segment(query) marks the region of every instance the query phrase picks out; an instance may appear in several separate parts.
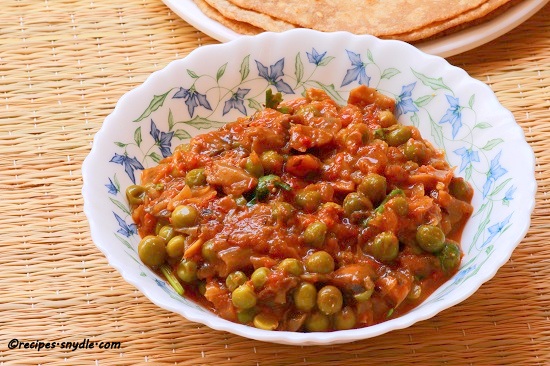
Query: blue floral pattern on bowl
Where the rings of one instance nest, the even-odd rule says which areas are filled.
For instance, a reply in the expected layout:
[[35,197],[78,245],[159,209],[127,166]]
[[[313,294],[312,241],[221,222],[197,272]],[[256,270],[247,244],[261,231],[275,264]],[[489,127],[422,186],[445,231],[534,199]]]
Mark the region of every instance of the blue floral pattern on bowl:
[[[462,243],[464,257],[459,273],[418,308],[428,307],[437,302],[446,301],[458,287],[474,278],[486,267],[493,273],[508,258],[517,242],[502,249],[499,242],[508,231],[519,231],[514,240],[520,241],[530,212],[527,208],[520,211],[517,196],[533,200],[534,180],[521,165],[509,160],[519,152],[531,163],[532,155],[510,113],[503,109],[488,88],[470,78],[461,70],[453,68],[441,59],[425,55],[405,44],[339,33],[324,35],[313,31],[297,30],[290,32],[304,38],[304,42],[285,44],[284,52],[271,51],[262,40],[288,41],[288,34],[242,39],[239,44],[216,46],[230,52],[227,57],[210,57],[207,62],[197,61],[216,54],[207,47],[186,59],[171,64],[160,81],[149,81],[149,89],[143,88],[130,107],[128,100],[121,100],[116,122],[124,131],[102,137],[103,161],[88,162],[104,168],[95,180],[101,180],[101,193],[113,219],[111,236],[123,246],[126,255],[138,264],[141,281],[151,281],[172,299],[201,311],[205,310],[178,295],[139,261],[135,247],[139,239],[124,196],[125,187],[138,181],[139,174],[143,169],[156,165],[162,158],[170,155],[176,145],[187,142],[194,135],[218,128],[228,122],[262,109],[266,89],[281,92],[285,99],[302,96],[307,88],[321,88],[340,104],[345,104],[349,91],[360,84],[373,87],[396,99],[396,113],[401,123],[414,125],[437,147],[446,151],[446,157],[451,165],[456,166],[456,173],[470,182],[475,189],[474,202],[475,211],[465,231]],[[327,343],[326,338],[311,336],[305,342]],[[409,57],[389,57],[396,49],[406,53]],[[359,331],[359,339],[370,335],[369,331]],[[216,324],[215,328],[236,331]],[[403,59],[413,59],[418,61],[405,63]],[[494,260],[500,265],[487,265]],[[286,342],[275,337],[271,340]]]

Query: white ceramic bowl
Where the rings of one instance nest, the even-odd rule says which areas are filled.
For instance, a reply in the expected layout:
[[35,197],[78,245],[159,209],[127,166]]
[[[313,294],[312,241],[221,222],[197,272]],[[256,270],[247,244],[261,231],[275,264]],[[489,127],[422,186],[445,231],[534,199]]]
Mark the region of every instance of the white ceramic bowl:
[[[329,344],[348,342],[376,336],[429,318],[469,297],[506,262],[529,228],[536,187],[534,176],[534,156],[512,114],[501,106],[490,88],[438,57],[425,54],[405,43],[397,41],[383,41],[371,36],[357,36],[342,32],[327,33],[299,29],[283,33],[266,33],[253,37],[243,37],[225,44],[201,47],[183,59],[172,62],[164,69],[153,74],[140,86],[122,97],[95,137],[92,150],[83,165],[83,181],[84,209],[89,221],[93,241],[125,279],[135,286],[157,305],[218,330],[222,330],[257,340],[298,345]],[[322,88],[344,105],[348,92],[360,83],[368,84],[395,98],[400,122],[417,126],[425,138],[446,151],[448,160],[474,187],[474,213],[464,230],[462,244],[464,256],[459,272],[419,306],[403,316],[367,328],[323,333],[299,333],[267,331],[226,321],[174,292],[171,287],[140,262],[136,249],[139,241],[124,195],[126,186],[138,181],[141,170],[155,165],[161,157],[171,153],[174,147],[195,135],[218,127],[260,107],[266,88],[282,91],[286,99],[296,97],[308,87]]]

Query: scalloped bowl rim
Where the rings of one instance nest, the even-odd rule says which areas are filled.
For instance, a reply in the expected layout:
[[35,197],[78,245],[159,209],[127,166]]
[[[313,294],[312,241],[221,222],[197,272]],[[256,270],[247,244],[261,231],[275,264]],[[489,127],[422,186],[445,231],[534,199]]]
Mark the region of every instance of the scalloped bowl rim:
[[[367,35],[355,35],[345,32],[323,33],[302,28],[279,33],[266,32],[256,36],[244,36],[226,43],[203,46],[194,50],[185,57],[171,62],[164,68],[153,73],[140,85],[124,94],[117,103],[114,109],[105,119],[104,123],[94,137],[92,147],[82,166],[84,207],[84,212],[89,222],[92,240],[105,256],[111,266],[118,270],[124,279],[138,289],[151,301],[158,306],[179,314],[192,321],[204,324],[213,329],[225,331],[255,340],[294,345],[318,345],[344,343],[374,337],[391,331],[408,327],[417,322],[428,319],[468,298],[484,283],[494,277],[499,268],[507,262],[517,246],[525,236],[530,226],[530,218],[534,208],[537,185],[533,175],[524,188],[534,199],[521,207],[524,210],[517,215],[522,218],[512,237],[507,244],[505,253],[495,254],[486,270],[479,272],[468,282],[468,286],[459,296],[433,304],[410,317],[410,313],[373,326],[345,331],[310,333],[299,333],[283,331],[266,331],[228,321],[213,314],[207,314],[183,305],[173,306],[165,302],[163,298],[156,298],[154,288],[141,284],[139,274],[130,271],[125,268],[125,260],[118,257],[109,251],[109,238],[99,225],[96,215],[97,209],[93,199],[94,194],[89,187],[89,182],[94,180],[95,166],[94,159],[110,130],[119,116],[123,114],[125,106],[134,98],[147,93],[148,89],[163,76],[169,75],[192,59],[199,59],[213,51],[229,51],[251,42],[259,42],[273,40],[280,42],[285,39],[291,39],[295,43],[297,37],[337,37],[366,39],[374,46],[386,45],[399,48],[404,52],[441,64],[447,72],[457,73],[464,79],[480,88],[488,90],[494,96],[489,86],[469,76],[466,71],[452,65],[439,56],[428,55],[407,43],[395,40],[383,40]],[[517,135],[518,149],[524,149],[530,159],[524,163],[535,172],[535,159],[532,150],[525,140],[524,132],[517,124],[511,112],[501,106],[503,113],[507,113],[513,122],[510,126]]]

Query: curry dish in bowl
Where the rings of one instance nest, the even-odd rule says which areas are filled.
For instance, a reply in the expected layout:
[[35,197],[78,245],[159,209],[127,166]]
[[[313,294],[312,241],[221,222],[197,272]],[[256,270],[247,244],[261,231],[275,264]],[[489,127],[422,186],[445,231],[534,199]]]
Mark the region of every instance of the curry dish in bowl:
[[359,86],[351,91],[346,106],[339,105],[322,90],[309,88],[303,97],[282,101],[280,93],[273,95],[268,88],[264,109],[210,132],[193,137],[188,143],[179,146],[156,166],[143,170],[140,183],[127,187],[126,194],[141,240],[138,246],[138,254],[143,263],[162,274],[179,294],[192,299],[225,319],[267,330],[310,332],[342,330],[370,326],[404,314],[419,304],[457,272],[462,255],[459,242],[463,227],[472,213],[473,188],[463,179],[455,176],[443,153],[422,137],[417,127],[399,124],[394,114],[395,100],[367,86]]
[[120,275],[159,307],[216,330],[262,341],[302,346],[336,344],[370,338],[426,320],[468,298],[506,263],[528,229],[535,196],[534,155],[512,114],[502,106],[490,88],[440,57],[430,56],[405,43],[340,32],[326,33],[298,29],[280,33],[264,33],[222,44],[201,47],[149,76],[143,84],[123,95],[94,138],[92,149],[82,165],[84,207],[93,241]]

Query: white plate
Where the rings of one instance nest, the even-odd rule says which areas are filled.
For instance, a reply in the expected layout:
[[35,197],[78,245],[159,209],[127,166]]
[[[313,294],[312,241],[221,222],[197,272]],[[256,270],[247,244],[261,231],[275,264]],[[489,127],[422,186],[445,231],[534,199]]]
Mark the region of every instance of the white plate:
[[[416,47],[427,53],[444,57],[449,57],[472,49],[489,42],[495,39],[516,27],[525,21],[547,4],[550,0],[525,0],[493,19],[482,24],[437,39],[416,44]],[[205,15],[195,4],[192,0],[163,0],[163,2],[179,16],[196,28],[215,39],[226,42],[242,36],[237,33]]]
[[[404,42],[384,40],[342,32],[323,33],[305,29],[297,29],[282,33],[265,33],[252,37],[243,37],[227,43],[199,47],[183,59],[172,62],[164,69],[153,74],[140,86],[124,95],[94,138],[93,148],[82,166],[84,209],[89,221],[93,241],[106,256],[110,264],[157,305],[208,326],[258,340],[298,345],[342,343],[376,336],[429,318],[469,297],[505,263],[528,230],[535,199],[534,154],[512,114],[501,106],[490,88],[440,57],[428,55]],[[449,163],[474,186],[474,213],[464,230],[462,240],[464,256],[459,272],[422,304],[405,315],[370,327],[336,332],[302,333],[267,331],[227,321],[179,295],[139,260],[136,250],[139,240],[125,196],[125,188],[138,181],[142,169],[152,166],[191,136],[214,129],[245,114],[251,114],[262,102],[266,88],[280,88],[286,93],[285,98],[293,98],[301,94],[305,87],[322,88],[344,105],[349,91],[360,83],[370,85],[395,98],[402,123],[416,125],[424,137],[446,152]],[[247,91],[240,99],[242,109],[224,107],[238,90]],[[262,71],[269,68],[269,75]]]

